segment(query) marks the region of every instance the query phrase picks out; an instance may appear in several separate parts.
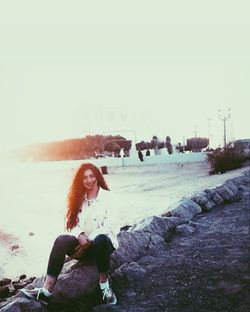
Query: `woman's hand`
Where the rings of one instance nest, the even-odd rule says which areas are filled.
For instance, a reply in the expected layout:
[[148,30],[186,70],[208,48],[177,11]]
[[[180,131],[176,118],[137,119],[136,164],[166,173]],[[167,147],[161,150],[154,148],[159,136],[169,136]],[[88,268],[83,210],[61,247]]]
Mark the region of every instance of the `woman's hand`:
[[75,259],[79,259],[86,251],[90,246],[91,246],[92,242],[83,231],[78,237],[79,245],[75,247],[75,252],[72,256],[71,254],[71,258]]
[[87,233],[82,232],[78,237],[79,244],[82,246],[88,245],[92,242],[91,241],[86,234]]

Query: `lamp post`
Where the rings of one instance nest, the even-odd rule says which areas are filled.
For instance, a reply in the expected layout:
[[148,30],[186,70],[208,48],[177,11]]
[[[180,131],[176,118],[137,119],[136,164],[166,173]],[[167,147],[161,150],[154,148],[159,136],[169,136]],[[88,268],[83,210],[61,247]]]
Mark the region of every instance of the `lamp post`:
[[210,147],[211,143],[210,141],[211,139],[211,134],[210,130],[211,126],[211,119],[209,118],[207,118],[208,126],[208,137],[209,143],[208,147]]
[[194,127],[194,131],[193,131],[195,139],[197,136],[197,127],[199,126],[195,125]]
[[226,146],[226,122],[231,116],[230,112],[231,110],[229,107],[227,110],[222,112],[219,108],[218,112],[219,114],[219,119],[223,121],[224,127],[224,149]]

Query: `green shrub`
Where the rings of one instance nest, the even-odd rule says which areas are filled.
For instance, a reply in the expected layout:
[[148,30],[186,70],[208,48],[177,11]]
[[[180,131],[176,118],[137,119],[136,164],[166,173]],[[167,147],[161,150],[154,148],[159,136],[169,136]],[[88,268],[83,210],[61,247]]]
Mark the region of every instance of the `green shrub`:
[[233,148],[231,147],[227,147],[223,149],[218,149],[214,151],[207,154],[207,162],[210,164],[211,168],[210,174],[220,173],[224,173],[228,171],[242,167],[245,161],[246,161],[246,157],[244,154],[244,149],[240,146],[238,146]]

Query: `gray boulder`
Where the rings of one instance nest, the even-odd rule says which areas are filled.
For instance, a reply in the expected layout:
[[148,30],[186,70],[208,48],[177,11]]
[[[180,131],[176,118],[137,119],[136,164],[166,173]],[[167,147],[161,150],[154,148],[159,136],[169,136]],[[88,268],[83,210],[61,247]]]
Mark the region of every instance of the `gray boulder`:
[[217,193],[215,189],[207,189],[202,192],[197,194],[191,198],[191,199],[199,205],[201,206],[203,212],[211,209],[224,203],[224,199]]
[[[55,302],[61,303],[66,302],[71,299],[79,299],[92,294],[96,289],[98,285],[99,275],[95,264],[87,264],[76,260],[72,260],[64,264],[64,266],[58,278],[57,282],[55,286],[51,300]],[[38,278],[33,281],[31,285],[34,287],[42,287],[43,283],[43,278]],[[24,288],[30,288],[30,284],[29,286]]]
[[144,219],[136,225],[131,228],[130,231],[133,232],[140,231],[144,232],[148,232],[152,234],[157,235],[164,237],[169,230],[175,228],[178,224],[182,223],[180,219],[176,217],[160,217],[155,216]]
[[250,186],[244,185],[242,185],[239,187],[242,192],[242,190],[245,191],[249,190]]
[[117,280],[125,279],[127,281],[133,281],[133,282],[137,281],[141,282],[141,281],[146,274],[147,273],[146,269],[141,266],[136,262],[131,262],[123,265],[116,270],[114,272],[112,275],[112,280],[115,280],[117,283]]
[[180,218],[171,216],[169,217],[165,217],[164,220],[167,225],[167,229],[169,230],[174,229],[174,228],[182,223],[182,220]]
[[249,184],[249,178],[245,175],[241,175],[237,177],[235,177],[231,180],[237,185],[238,189],[240,186]]
[[195,232],[195,228],[192,226],[187,224],[184,224],[177,226],[175,230],[176,234],[189,235],[194,233]]
[[204,191],[201,192],[196,194],[190,199],[192,200],[196,203],[202,207],[204,206],[206,202],[210,199],[210,197],[209,193],[208,193]]
[[176,208],[170,211],[171,215],[171,216],[179,218],[181,221],[181,223],[184,223],[190,221],[193,217],[194,216],[202,212],[202,210],[200,206],[192,200],[190,199],[184,199]]
[[209,210],[215,207],[216,206],[215,202],[211,199],[210,199],[204,204],[204,208],[206,208],[202,210]]
[[48,311],[46,307],[39,302],[34,300],[29,299],[20,297],[7,301],[0,304],[0,311],[3,312],[46,312]]
[[111,270],[117,268],[123,264],[127,262],[136,260],[141,256],[147,254],[150,250],[159,246],[159,244],[165,244],[164,239],[158,235],[154,235],[150,233],[141,231],[136,231],[132,232],[128,231],[123,231],[118,234],[119,248],[115,251],[113,253],[111,257]]
[[226,180],[223,185],[225,185],[229,187],[234,193],[235,196],[238,192],[238,189],[237,184],[234,183],[233,180]]
[[217,186],[215,189],[215,190],[223,199],[227,201],[231,201],[234,197],[235,196],[235,192],[228,186],[224,184],[223,185]]
[[211,198],[215,204],[217,206],[221,205],[225,202],[224,201],[223,197],[219,195],[216,191],[212,189],[211,192]]
[[70,299],[78,299],[84,296],[90,295],[97,289],[99,279],[99,275],[97,269],[95,265],[85,265],[80,263],[78,266],[69,268],[64,268],[60,274],[53,293],[53,301],[64,302],[62,301],[67,301]]
[[249,184],[250,174],[250,168],[249,167],[243,172],[243,176],[244,175],[248,178],[248,182]]
[[211,196],[210,192],[203,191],[201,192],[196,194],[190,199],[193,201],[197,204],[202,208],[202,211],[206,211],[214,207],[215,205],[215,204],[211,198]]

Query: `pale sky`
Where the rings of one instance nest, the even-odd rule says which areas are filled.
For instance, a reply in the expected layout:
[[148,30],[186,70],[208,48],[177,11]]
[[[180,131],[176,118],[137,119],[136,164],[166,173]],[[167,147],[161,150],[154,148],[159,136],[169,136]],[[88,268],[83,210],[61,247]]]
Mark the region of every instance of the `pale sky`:
[[231,118],[227,123],[228,139],[250,137],[249,127],[250,77],[250,21],[249,17],[250,1],[213,0],[209,1],[117,1],[26,1],[0,1],[0,149],[7,149],[25,144],[83,137],[88,134],[112,134],[119,133],[128,138],[133,138],[130,132],[120,132],[120,130],[132,130],[136,132],[137,141],[144,140],[149,141],[154,134],[163,140],[168,135],[177,143],[194,136],[194,131],[200,136],[208,136],[208,131],[214,144],[222,144],[223,134],[223,122],[218,119],[218,109],[231,108]]

